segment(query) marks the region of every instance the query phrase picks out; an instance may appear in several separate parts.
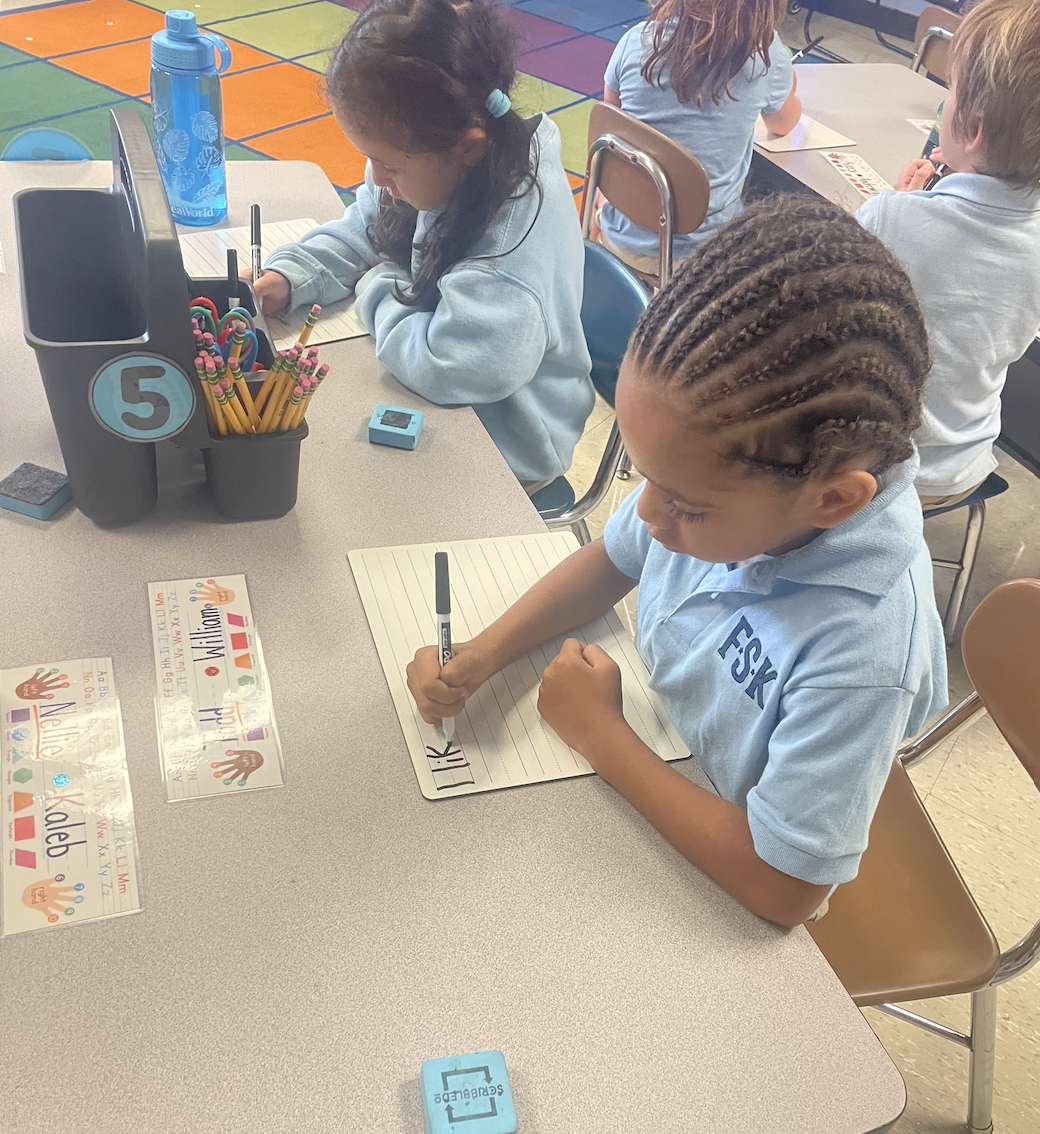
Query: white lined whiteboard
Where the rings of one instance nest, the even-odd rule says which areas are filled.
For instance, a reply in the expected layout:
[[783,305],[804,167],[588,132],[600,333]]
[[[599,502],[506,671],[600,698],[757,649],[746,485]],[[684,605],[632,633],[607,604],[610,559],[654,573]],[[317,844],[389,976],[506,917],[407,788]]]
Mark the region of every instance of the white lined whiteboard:
[[[435,642],[434,553],[443,550],[449,554],[453,639],[467,641],[496,619],[543,575],[578,547],[572,533],[558,533],[351,551],[349,559],[422,793],[428,800],[590,774],[592,768],[539,717],[536,706],[541,673],[556,654],[563,639],[552,639],[501,671],[472,696],[456,722],[456,738],[448,757],[437,755],[444,745],[437,729],[423,722],[407,689],[404,671],[418,648]],[[666,760],[684,759],[690,754],[671,725],[656,695],[648,687],[646,669],[614,610],[570,636],[599,645],[622,667],[625,718],[645,743]]]
[[[240,269],[248,269],[250,264],[250,229],[245,226],[182,235],[180,239],[185,272],[195,279],[227,277],[227,249],[235,249],[238,255]],[[354,313],[354,298],[350,298],[323,308],[321,318],[309,337],[309,346],[365,336],[367,332]],[[261,246],[264,255],[283,244],[296,242],[318,224],[311,218],[261,225]],[[294,315],[294,322],[286,322],[274,317],[265,317],[267,328],[276,350],[289,350],[296,341],[307,312],[302,309]]]

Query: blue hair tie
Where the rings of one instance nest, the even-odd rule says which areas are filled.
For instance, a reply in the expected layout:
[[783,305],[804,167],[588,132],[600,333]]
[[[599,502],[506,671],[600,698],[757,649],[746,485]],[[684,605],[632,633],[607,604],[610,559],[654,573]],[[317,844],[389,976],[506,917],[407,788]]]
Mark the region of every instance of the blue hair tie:
[[504,93],[501,89],[496,88],[490,93],[485,102],[485,107],[492,116],[497,119],[502,117],[510,110],[512,105],[508,95]]

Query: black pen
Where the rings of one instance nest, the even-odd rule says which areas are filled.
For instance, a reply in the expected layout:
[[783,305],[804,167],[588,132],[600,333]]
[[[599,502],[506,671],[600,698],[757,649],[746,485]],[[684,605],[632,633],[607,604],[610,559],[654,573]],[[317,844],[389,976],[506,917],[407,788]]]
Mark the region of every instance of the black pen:
[[820,35],[809,42],[802,48],[791,56],[791,62],[795,63],[808,54],[823,41],[825,35]]
[[927,180],[923,187],[924,191],[930,190],[944,177],[948,170],[946,164],[939,163],[935,165],[935,171]]
[[261,219],[260,208],[259,204],[252,204],[251,209],[251,275],[254,283],[258,280],[261,274]]
[[238,306],[239,302],[238,296],[239,280],[238,258],[236,249],[227,248],[227,268],[228,310]]
[[[448,559],[447,553],[438,551],[435,555],[435,601],[437,628],[437,646],[439,654],[439,662],[442,669],[452,657],[450,616],[450,593]],[[453,717],[447,717],[442,720],[446,749],[453,739],[455,723]]]

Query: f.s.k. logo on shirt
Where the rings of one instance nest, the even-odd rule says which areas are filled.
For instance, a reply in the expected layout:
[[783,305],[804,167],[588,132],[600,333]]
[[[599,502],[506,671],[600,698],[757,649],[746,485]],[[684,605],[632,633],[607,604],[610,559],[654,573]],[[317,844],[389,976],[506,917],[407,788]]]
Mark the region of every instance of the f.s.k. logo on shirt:
[[730,668],[731,677],[740,685],[748,682],[744,690],[747,696],[753,699],[760,709],[764,708],[763,689],[778,677],[777,671],[772,669],[769,655],[762,658],[763,648],[761,641],[755,634],[754,629],[745,617],[741,616],[737,624],[717,652],[724,660],[734,647],[736,652]]

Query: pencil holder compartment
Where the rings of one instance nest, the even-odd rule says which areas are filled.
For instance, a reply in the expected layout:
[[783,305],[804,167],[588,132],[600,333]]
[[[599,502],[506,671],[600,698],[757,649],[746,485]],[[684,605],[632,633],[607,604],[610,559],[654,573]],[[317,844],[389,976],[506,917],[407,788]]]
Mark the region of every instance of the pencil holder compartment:
[[[219,436],[211,426],[202,447],[207,479],[214,505],[225,518],[236,521],[277,519],[292,511],[297,498],[300,445],[310,432],[304,422],[292,431],[259,434]],[[226,279],[191,280],[192,298],[202,296],[213,302],[219,314],[224,316],[229,308]],[[256,320],[257,360],[266,371],[272,364],[275,355],[261,318]],[[256,315],[255,296],[249,283],[242,280],[236,304]],[[257,397],[262,381],[251,379],[246,382],[252,396]]]
[[219,512],[229,520],[269,520],[284,516],[296,505],[301,443],[309,433],[307,422],[290,431],[242,436],[232,435],[214,440],[203,452],[207,478],[214,503]]

